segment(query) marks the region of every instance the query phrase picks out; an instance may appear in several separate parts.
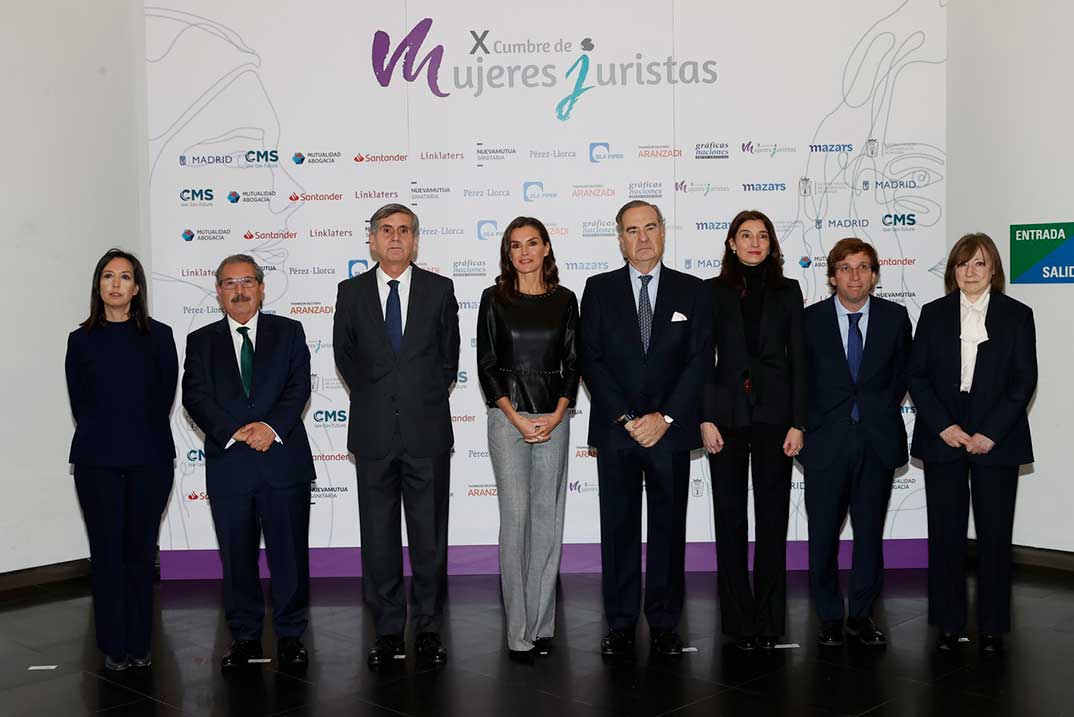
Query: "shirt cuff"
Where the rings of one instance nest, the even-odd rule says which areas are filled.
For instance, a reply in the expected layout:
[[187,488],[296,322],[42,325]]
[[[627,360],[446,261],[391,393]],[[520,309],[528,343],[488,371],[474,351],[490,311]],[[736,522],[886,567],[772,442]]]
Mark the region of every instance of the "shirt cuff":
[[262,421],[261,424],[264,425],[274,432],[274,442],[278,443],[282,445],[283,443],[277,432],[272,427],[272,426]]

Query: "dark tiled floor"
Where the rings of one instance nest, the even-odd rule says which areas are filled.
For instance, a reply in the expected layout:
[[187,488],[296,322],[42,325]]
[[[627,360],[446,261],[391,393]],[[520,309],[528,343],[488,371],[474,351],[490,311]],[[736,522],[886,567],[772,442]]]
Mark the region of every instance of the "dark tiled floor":
[[[696,651],[673,661],[649,658],[645,626],[640,627],[636,660],[608,663],[598,653],[603,629],[599,575],[566,575],[561,580],[555,653],[530,667],[507,660],[497,576],[452,577],[443,636],[451,658],[445,669],[420,669],[411,659],[384,672],[370,672],[364,662],[372,637],[369,616],[361,603],[360,579],[315,579],[312,589],[311,625],[306,640],[312,660],[309,670],[299,675],[277,672],[271,664],[242,675],[222,675],[218,662],[230,642],[220,607],[220,585],[215,582],[171,582],[160,585],[153,669],[106,673],[95,649],[88,582],[78,581],[0,593],[0,714],[5,715],[317,715],[443,715],[524,717],[528,715],[707,715],[1074,715],[1074,575],[1022,569],[1014,585],[1014,629],[1006,658],[984,659],[969,645],[955,656],[936,653],[927,623],[924,571],[890,571],[878,617],[891,639],[886,650],[820,649],[813,643],[816,629],[804,573],[790,574],[787,641],[801,646],[748,657],[722,645],[713,574],[691,574],[681,633]],[[274,637],[266,630],[265,654],[274,653]],[[55,670],[29,671],[30,665],[56,665]]]

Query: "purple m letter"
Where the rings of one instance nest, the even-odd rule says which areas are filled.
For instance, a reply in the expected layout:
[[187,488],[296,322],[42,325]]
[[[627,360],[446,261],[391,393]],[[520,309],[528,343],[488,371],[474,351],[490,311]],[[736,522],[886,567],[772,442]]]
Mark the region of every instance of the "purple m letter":
[[403,76],[406,81],[411,82],[418,78],[419,73],[428,65],[427,78],[430,91],[437,97],[446,97],[449,93],[442,92],[438,85],[438,74],[444,51],[443,45],[436,45],[420,62],[415,68],[415,58],[432,25],[432,18],[426,18],[416,24],[400,43],[392,55],[389,61],[385,62],[389,50],[390,38],[386,32],[379,30],[374,34],[372,46],[372,66],[375,77],[382,87],[387,87],[391,80],[395,67],[404,54]]

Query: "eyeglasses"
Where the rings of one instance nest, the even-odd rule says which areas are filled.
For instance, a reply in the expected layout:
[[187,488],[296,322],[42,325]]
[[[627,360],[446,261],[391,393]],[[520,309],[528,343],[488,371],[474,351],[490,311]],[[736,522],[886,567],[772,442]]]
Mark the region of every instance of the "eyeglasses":
[[859,264],[854,266],[847,264],[841,264],[836,267],[837,271],[842,274],[850,274],[851,272],[864,273],[869,273],[873,270],[870,264]]
[[233,290],[240,286],[247,289],[252,288],[260,282],[254,277],[248,276],[244,277],[223,279],[218,283],[224,290]]

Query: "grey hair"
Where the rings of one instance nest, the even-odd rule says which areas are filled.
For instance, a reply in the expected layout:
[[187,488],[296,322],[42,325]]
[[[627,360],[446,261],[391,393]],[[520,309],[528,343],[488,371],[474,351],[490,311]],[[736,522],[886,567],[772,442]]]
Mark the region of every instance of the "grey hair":
[[242,263],[251,265],[254,269],[256,279],[259,283],[263,283],[264,279],[264,273],[262,269],[251,255],[241,253],[228,256],[221,261],[215,273],[216,282],[219,284],[221,280],[221,275],[225,266],[232,264],[237,264]]
[[617,234],[622,237],[623,231],[623,226],[622,219],[625,213],[632,209],[642,207],[648,207],[653,209],[657,216],[660,227],[665,229],[665,220],[660,208],[656,205],[643,200],[632,200],[621,207],[617,213],[615,219]]
[[412,229],[412,233],[416,238],[420,233],[418,216],[411,209],[401,204],[395,203],[390,203],[379,208],[372,216],[369,221],[369,234],[372,235],[376,233],[382,220],[393,214],[400,213],[407,215],[411,218]]

